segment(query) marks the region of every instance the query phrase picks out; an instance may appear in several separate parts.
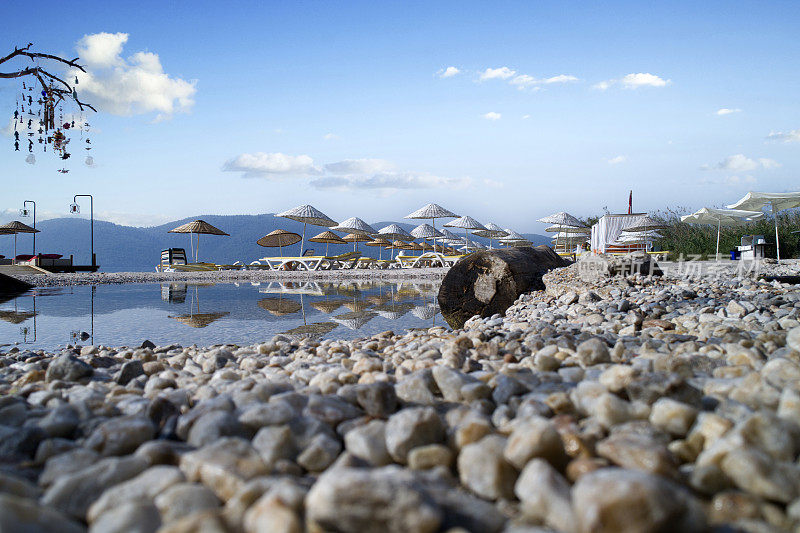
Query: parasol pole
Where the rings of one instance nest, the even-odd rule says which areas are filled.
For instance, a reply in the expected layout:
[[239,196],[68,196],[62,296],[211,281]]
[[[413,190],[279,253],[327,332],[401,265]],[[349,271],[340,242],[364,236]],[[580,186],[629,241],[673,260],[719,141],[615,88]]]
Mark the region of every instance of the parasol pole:
[[718,263],[719,259],[719,246],[720,234],[721,222],[721,218],[722,217],[718,218],[718,230],[716,246],[716,260]]
[[776,243],[776,247],[777,261],[780,262],[779,236],[778,229],[778,224],[777,211],[775,206],[773,202],[772,207],[773,215],[775,219],[775,229]]
[[304,221],[304,224],[301,241],[301,251],[300,255],[302,258],[304,251],[304,239],[306,227],[307,224]]

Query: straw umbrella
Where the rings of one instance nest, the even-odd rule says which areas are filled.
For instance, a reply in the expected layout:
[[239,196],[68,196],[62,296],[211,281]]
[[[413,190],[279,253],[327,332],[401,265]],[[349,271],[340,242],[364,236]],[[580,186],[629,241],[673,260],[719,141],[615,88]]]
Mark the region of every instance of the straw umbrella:
[[681,221],[687,223],[717,225],[716,258],[718,262],[719,258],[719,249],[720,231],[722,225],[730,226],[743,224],[747,221],[758,219],[764,216],[763,212],[758,211],[706,208],[704,207],[692,214],[681,217]]
[[473,232],[473,234],[478,236],[487,238],[490,240],[489,247],[491,250],[493,239],[496,239],[504,237],[508,235],[508,232],[496,224],[492,223],[485,224],[486,230],[478,230]]
[[[550,224],[555,224],[560,226],[581,227],[586,227],[583,223],[575,217],[565,212],[561,212],[538,219],[539,222]],[[556,240],[556,251],[558,247],[558,240]]]
[[461,228],[465,229],[465,238],[468,242],[469,238],[469,230],[480,230],[484,231],[488,229],[482,224],[473,218],[469,216],[463,216],[459,218],[451,221],[445,224],[446,227]]
[[358,217],[351,217],[335,226],[331,228],[337,231],[341,231],[347,233],[368,235],[370,236],[378,233],[374,228]]
[[330,231],[325,231],[309,239],[309,242],[322,243],[326,243],[326,256],[330,255],[329,254],[329,244],[345,244],[348,242],[343,239],[337,235]]
[[[432,226],[427,224],[421,224],[412,230],[410,233],[413,237],[420,239],[433,239],[434,245],[435,243],[436,237],[441,237],[444,235]],[[426,243],[423,243],[423,250],[425,250]],[[431,250],[434,248],[430,248]]]
[[301,240],[301,236],[299,234],[280,229],[278,229],[271,232],[257,241],[255,242],[259,245],[265,247],[279,247],[281,256],[282,258],[282,247],[295,244]]
[[227,233],[202,220],[196,220],[180,226],[169,231],[169,233],[188,233],[190,236],[190,251],[192,247],[192,235],[197,234],[197,246],[194,252],[195,258],[195,262],[198,262],[199,248],[199,235],[202,234],[226,236],[230,236]]
[[391,258],[393,258],[393,252],[397,242],[411,241],[415,238],[404,229],[397,224],[392,224],[379,230],[378,235],[381,237],[392,241]]
[[[431,203],[404,217],[408,219],[432,219],[432,226],[435,231],[435,220],[438,218],[456,218],[459,216],[434,203]],[[438,235],[434,235],[433,238],[435,246],[435,240]]]
[[750,210],[756,210],[760,211],[769,206],[775,220],[775,229],[777,260],[780,261],[779,241],[778,230],[778,222],[777,213],[782,210],[800,207],[800,192],[775,193],[753,192],[749,192],[743,198],[736,203],[726,207],[733,209]]
[[382,259],[382,247],[391,247],[392,243],[385,239],[381,238],[377,238],[373,240],[365,243],[365,246],[378,247],[379,251],[379,260]]
[[305,233],[307,224],[325,227],[329,227],[336,226],[336,222],[320,211],[310,205],[302,205],[275,215],[276,216],[290,219],[304,224],[301,239],[301,248],[300,255],[302,256],[304,252]]
[[352,233],[343,237],[343,240],[347,242],[352,242],[354,246],[354,252],[357,248],[356,247],[358,242],[368,242],[372,240],[372,239],[369,235]]
[[28,233],[33,234],[41,232],[19,221],[13,221],[11,222],[0,226],[0,232],[4,234],[14,234],[14,256],[16,259],[17,253],[17,233]]

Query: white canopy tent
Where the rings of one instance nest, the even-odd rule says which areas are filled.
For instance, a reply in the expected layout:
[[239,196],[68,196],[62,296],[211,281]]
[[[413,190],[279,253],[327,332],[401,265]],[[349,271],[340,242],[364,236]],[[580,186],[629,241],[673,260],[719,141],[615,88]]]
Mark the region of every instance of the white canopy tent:
[[638,225],[647,213],[637,213],[633,214],[607,214],[600,218],[598,222],[591,227],[591,249],[597,253],[605,253],[609,244],[616,242],[624,229]]
[[721,225],[731,226],[744,224],[746,222],[761,218],[764,216],[763,212],[743,210],[706,208],[704,207],[692,214],[681,217],[681,221],[687,223],[717,225],[716,258],[719,261],[719,249],[720,231]]
[[777,260],[780,261],[780,257],[777,213],[783,210],[800,207],[800,192],[773,193],[757,192],[748,192],[744,197],[734,204],[727,206],[728,208],[733,209],[757,211],[761,211],[766,207],[770,207],[772,213],[775,218],[775,229]]

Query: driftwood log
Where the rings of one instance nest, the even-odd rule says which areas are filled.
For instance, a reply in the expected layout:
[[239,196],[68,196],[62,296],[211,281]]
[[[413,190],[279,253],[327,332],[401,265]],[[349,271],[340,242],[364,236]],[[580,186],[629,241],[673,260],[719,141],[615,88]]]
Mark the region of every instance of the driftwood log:
[[503,313],[522,294],[529,291],[544,289],[542,275],[550,269],[566,266],[570,263],[559,256],[548,246],[541,246],[534,248],[514,248],[505,250],[485,251],[474,253],[456,263],[448,272],[444,278],[438,294],[438,301],[443,316],[452,328],[461,328],[465,321],[475,315],[487,317],[497,313]]
[[32,288],[34,286],[12,277],[2,274],[0,274],[0,296],[14,295],[22,293]]

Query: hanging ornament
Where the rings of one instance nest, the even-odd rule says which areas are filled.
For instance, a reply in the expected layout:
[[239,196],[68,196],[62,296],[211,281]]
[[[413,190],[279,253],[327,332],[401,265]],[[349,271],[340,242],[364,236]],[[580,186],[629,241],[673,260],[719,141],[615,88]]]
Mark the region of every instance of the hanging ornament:
[[33,151],[33,142],[30,138],[29,140],[29,145],[28,149],[31,154]]
[[25,160],[26,162],[27,163],[32,165],[36,163],[36,158],[34,154],[32,153],[28,155]]
[[94,165],[94,160],[92,156],[88,156],[85,158],[85,162],[86,166],[93,167]]
[[60,173],[65,174],[69,172],[69,170],[65,168],[62,168],[57,171]]
[[76,85],[80,83],[79,82],[77,75],[75,78],[75,83]]
[[15,151],[19,151],[19,142],[17,141],[14,142],[15,150]]

